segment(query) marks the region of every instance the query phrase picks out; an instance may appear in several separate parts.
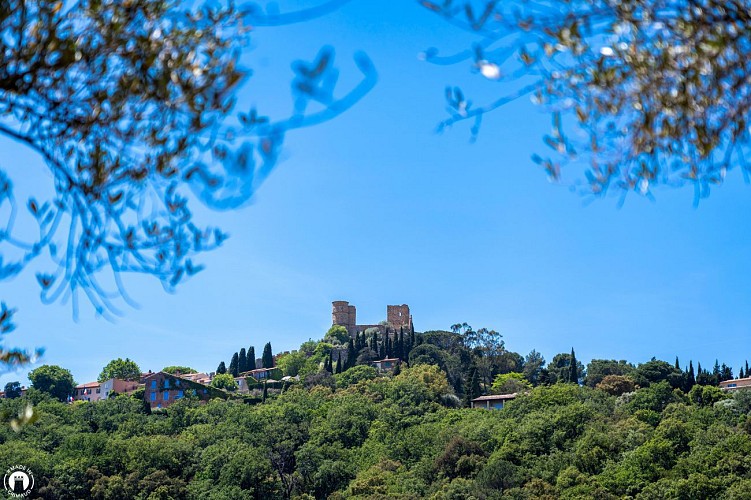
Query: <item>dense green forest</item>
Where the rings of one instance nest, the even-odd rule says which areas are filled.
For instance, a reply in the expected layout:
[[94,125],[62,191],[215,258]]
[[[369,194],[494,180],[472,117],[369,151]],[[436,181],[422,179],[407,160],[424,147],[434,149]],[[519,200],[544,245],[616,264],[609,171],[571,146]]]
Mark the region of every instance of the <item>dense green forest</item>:
[[[724,392],[713,384],[729,374],[719,363],[713,371],[676,368],[676,364],[653,360],[635,366],[625,361],[594,360],[585,367],[576,360],[574,352],[557,355],[548,365],[535,350],[526,357],[506,351],[496,332],[456,328],[451,332],[401,333],[388,349],[410,359],[393,373],[379,373],[364,361],[382,346],[363,336],[351,344],[330,331],[322,342],[308,342],[297,351],[277,358],[285,373],[296,371],[302,380],[270,395],[262,404],[251,404],[239,398],[202,403],[186,398],[161,411],[150,412],[141,399],[122,395],[101,402],[66,404],[33,387],[24,397],[1,400],[0,409],[6,416],[20,413],[28,402],[34,403],[39,418],[16,432],[6,425],[0,431],[0,463],[28,465],[37,480],[32,496],[60,499],[165,499],[322,498],[551,499],[556,498],[751,499],[751,391]],[[465,408],[472,392],[513,392],[520,394],[501,411]],[[355,344],[365,343],[350,362],[340,360],[339,353],[355,348]]]

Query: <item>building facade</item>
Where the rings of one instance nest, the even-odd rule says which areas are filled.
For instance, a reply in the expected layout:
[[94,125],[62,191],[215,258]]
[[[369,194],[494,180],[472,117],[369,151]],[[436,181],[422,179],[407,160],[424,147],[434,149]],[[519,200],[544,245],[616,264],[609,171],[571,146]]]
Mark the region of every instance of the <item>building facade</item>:
[[144,401],[153,409],[165,408],[186,397],[195,397],[204,402],[216,397],[226,399],[227,395],[224,391],[177,376],[160,371],[148,375],[144,380]]
[[736,379],[724,381],[719,384],[720,388],[731,391],[742,388],[751,388],[751,377],[740,379]]
[[490,409],[495,410],[502,409],[507,402],[516,398],[517,394],[496,395],[489,395],[476,398],[471,401],[471,407],[474,408]]

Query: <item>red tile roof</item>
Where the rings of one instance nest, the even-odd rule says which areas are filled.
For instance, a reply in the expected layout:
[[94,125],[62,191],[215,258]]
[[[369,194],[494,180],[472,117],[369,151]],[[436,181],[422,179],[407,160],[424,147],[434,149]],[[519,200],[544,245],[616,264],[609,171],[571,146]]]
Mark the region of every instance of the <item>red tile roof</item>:
[[78,385],[74,388],[79,389],[92,388],[99,387],[101,383],[97,382],[88,382],[90,383],[86,383]]

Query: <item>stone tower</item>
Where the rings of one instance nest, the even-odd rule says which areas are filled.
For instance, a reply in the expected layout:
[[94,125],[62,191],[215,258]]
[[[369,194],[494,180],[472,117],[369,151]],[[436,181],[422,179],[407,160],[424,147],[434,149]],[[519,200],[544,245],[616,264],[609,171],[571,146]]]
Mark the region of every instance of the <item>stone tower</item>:
[[350,334],[355,330],[356,322],[356,309],[354,305],[350,305],[347,301],[332,301],[332,324],[337,325],[344,326]]
[[398,328],[403,327],[407,328],[411,327],[412,321],[410,313],[409,306],[405,304],[400,305],[387,305],[387,321],[391,327],[398,329]]

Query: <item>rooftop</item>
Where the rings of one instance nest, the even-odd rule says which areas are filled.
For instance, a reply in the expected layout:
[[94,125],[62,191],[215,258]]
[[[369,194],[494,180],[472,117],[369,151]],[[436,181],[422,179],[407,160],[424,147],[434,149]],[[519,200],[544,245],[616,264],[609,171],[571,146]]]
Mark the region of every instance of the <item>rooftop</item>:
[[472,400],[473,402],[480,401],[487,401],[508,400],[517,398],[517,393],[512,393],[514,394],[492,395],[481,396]]

